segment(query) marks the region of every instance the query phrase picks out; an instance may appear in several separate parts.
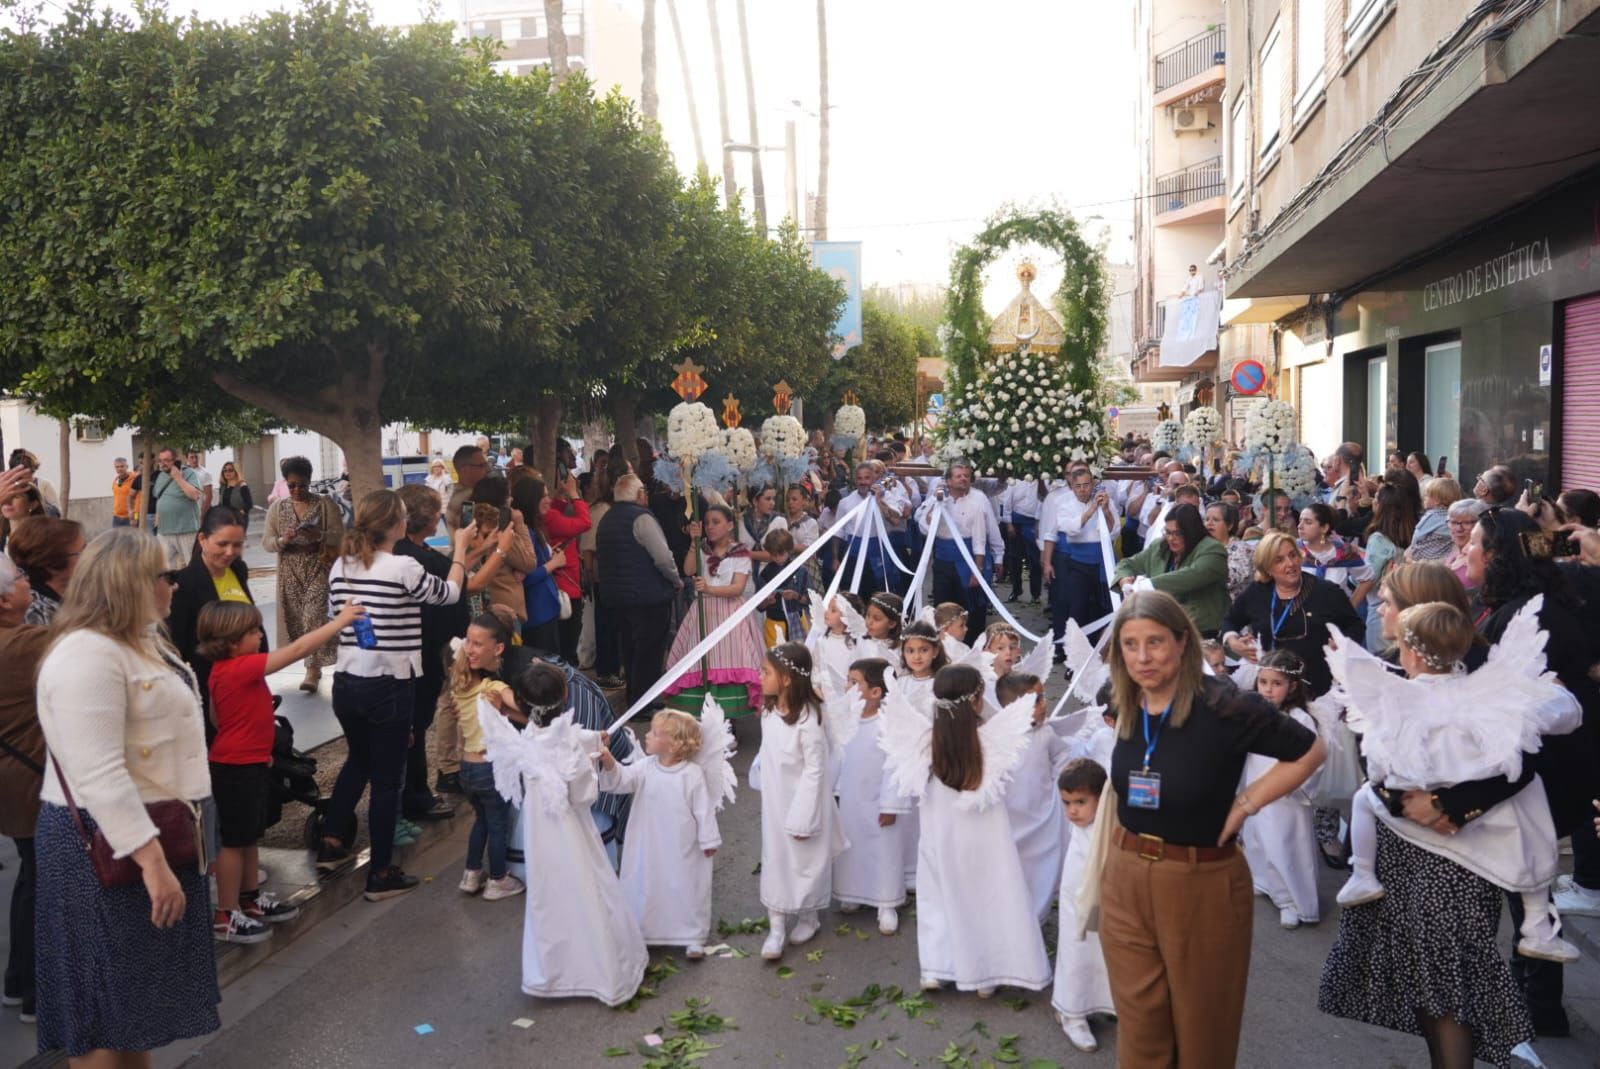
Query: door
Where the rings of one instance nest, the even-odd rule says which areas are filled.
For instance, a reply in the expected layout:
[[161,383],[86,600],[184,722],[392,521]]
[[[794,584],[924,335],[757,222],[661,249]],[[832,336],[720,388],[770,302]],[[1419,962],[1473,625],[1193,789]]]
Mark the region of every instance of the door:
[[1559,469],[1562,489],[1600,488],[1600,422],[1600,293],[1568,302],[1565,308],[1560,369],[1562,406],[1562,431]]
[[1382,472],[1387,451],[1387,420],[1389,404],[1387,369],[1390,361],[1387,356],[1372,358],[1367,365],[1368,387],[1367,392],[1366,461],[1368,470]]
[[1424,435],[1424,450],[1435,463],[1441,455],[1447,455],[1454,464],[1459,462],[1460,411],[1461,407],[1461,342],[1457,340],[1428,346],[1425,350]]

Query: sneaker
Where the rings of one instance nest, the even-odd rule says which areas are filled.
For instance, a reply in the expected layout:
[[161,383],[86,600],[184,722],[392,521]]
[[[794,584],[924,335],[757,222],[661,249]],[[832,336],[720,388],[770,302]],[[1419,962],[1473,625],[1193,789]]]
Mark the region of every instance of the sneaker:
[[1572,881],[1563,889],[1559,885],[1554,896],[1554,906],[1561,915],[1600,917],[1600,891],[1588,889]]
[[455,806],[449,803],[435,798],[425,805],[404,809],[403,818],[411,822],[431,822],[449,819],[455,815]]
[[464,894],[473,895],[478,893],[483,889],[486,882],[486,874],[484,869],[466,869],[457,888]]
[[441,772],[436,776],[435,787],[436,792],[445,793],[460,794],[464,793],[460,785],[458,773],[447,773]]
[[1296,911],[1292,908],[1282,908],[1280,911],[1280,927],[1286,930],[1298,929],[1302,921]]
[[258,867],[257,874],[257,887],[264,886],[268,881],[270,877],[270,873],[266,868]]
[[1336,902],[1343,907],[1349,907],[1374,901],[1385,897],[1386,891],[1373,874],[1356,870],[1336,895]]
[[23,1005],[23,997],[9,994],[0,995],[0,1007],[13,1007]]
[[1073,1046],[1082,1052],[1093,1053],[1099,1048],[1087,1019],[1083,1017],[1058,1014],[1057,1018],[1066,1036]]
[[786,926],[784,918],[777,916],[772,916],[768,935],[762,946],[761,953],[763,959],[770,961],[776,961],[781,959],[787,939]]
[[20,1023],[32,1025],[37,1023],[37,1018],[36,1009],[30,1006],[25,1006],[18,1012],[18,1019]]
[[1029,605],[1035,607],[1041,606],[1042,602],[1040,597],[1035,596],[1030,599]]
[[526,889],[525,884],[519,879],[513,875],[508,874],[500,879],[491,879],[487,882],[483,895],[484,901],[494,901],[512,897],[524,893]]
[[689,960],[695,961],[702,960],[705,956],[705,948],[701,945],[695,944],[687,947],[685,953],[685,957]]
[[1013,604],[1018,603],[1021,599],[1021,595],[1019,591],[1011,594],[1006,600],[1008,604]]
[[261,923],[272,924],[287,922],[297,917],[300,911],[298,906],[279,901],[271,892],[261,892],[253,897],[241,897],[241,910],[251,919]]
[[249,917],[240,910],[231,910],[224,919],[215,919],[212,926],[214,938],[218,941],[246,944],[258,944],[271,938],[272,933],[266,925]]
[[606,690],[613,690],[622,689],[626,686],[624,680],[614,675],[598,676],[595,681],[598,686]]
[[880,933],[886,936],[891,936],[897,934],[899,921],[896,909],[889,907],[883,907],[878,910],[877,915],[878,925]]
[[393,840],[394,846],[407,846],[415,844],[420,838],[421,830],[417,825],[403,818],[399,818],[396,822]]
[[316,867],[320,869],[327,869],[336,868],[351,860],[352,854],[348,847],[324,840],[317,848]]
[[811,913],[802,916],[788,937],[788,942],[793,945],[801,945],[807,942],[818,934],[820,926],[817,914]]
[[1552,934],[1536,937],[1521,937],[1516,946],[1517,952],[1525,957],[1558,962],[1564,964],[1571,964],[1580,960],[1581,955],[1577,947],[1556,935]]
[[398,866],[392,866],[386,869],[369,873],[364,894],[365,900],[375,902],[401,895],[415,889],[420,882],[417,877],[406,874]]
[[851,914],[859,911],[861,907],[859,903],[849,902],[841,902],[838,907],[838,912],[846,914]]

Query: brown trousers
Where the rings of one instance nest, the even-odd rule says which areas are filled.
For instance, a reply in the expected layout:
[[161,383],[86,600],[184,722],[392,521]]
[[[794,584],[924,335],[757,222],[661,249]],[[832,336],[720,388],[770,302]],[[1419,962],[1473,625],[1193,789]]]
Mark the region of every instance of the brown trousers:
[[1253,910],[1251,873],[1241,852],[1226,860],[1198,863],[1173,860],[1147,861],[1113,843],[1102,871],[1100,933],[1117,1018],[1118,1069],[1230,1069],[1235,1065],[1248,976]]

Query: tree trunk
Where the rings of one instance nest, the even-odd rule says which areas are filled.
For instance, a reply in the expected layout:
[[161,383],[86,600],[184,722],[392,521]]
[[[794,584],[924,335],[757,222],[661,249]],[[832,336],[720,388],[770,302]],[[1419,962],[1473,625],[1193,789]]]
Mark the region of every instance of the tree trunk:
[[536,425],[533,443],[535,464],[542,476],[549,492],[554,493],[558,483],[557,462],[556,454],[563,408],[560,397],[552,392],[539,395],[536,404]]
[[568,42],[564,26],[564,9],[563,0],[544,0],[543,4],[547,27],[547,39],[550,62],[555,84],[559,85],[569,75]]
[[360,352],[341,351],[334,354],[339,367],[338,378],[319,389],[283,393],[239,378],[228,370],[214,370],[211,377],[218,387],[240,400],[280,417],[285,423],[316,432],[338,444],[344,452],[352,502],[357,504],[364,495],[383,488],[381,433],[383,425],[380,401],[386,382],[387,344],[373,340]]
[[657,51],[656,0],[644,0],[641,28],[642,41],[641,50],[641,111],[646,118],[659,123],[659,97],[657,85]]
[[60,513],[62,518],[69,518],[71,491],[71,476],[70,451],[72,432],[70,419],[60,419],[59,423],[58,442],[60,470],[60,481],[58,489]]
[[693,89],[693,79],[680,22],[676,8],[675,0],[666,0],[667,9],[675,41],[677,55],[684,82],[685,96],[689,110],[696,155],[698,172],[707,171],[707,158],[704,149],[699,117]]
[[828,202],[830,151],[829,141],[830,125],[828,48],[826,0],[817,0],[819,75],[819,131],[818,178],[814,209],[813,236],[814,240],[826,240],[828,235]]
[[735,200],[736,184],[732,151],[729,146],[731,138],[725,68],[717,10],[717,0],[707,0],[709,27],[714,56],[714,71],[717,85],[720,138],[722,149],[722,163],[726,203],[731,205]]
[[746,93],[750,143],[755,147],[751,154],[752,168],[752,201],[757,228],[764,235],[767,229],[767,218],[762,161],[761,142],[758,129],[758,110],[753,75],[752,58],[747,24],[745,0],[736,0],[736,9]]
[[613,415],[615,428],[615,438],[614,449],[621,451],[632,469],[637,473],[639,461],[636,423],[639,398],[630,392],[619,391],[615,394]]

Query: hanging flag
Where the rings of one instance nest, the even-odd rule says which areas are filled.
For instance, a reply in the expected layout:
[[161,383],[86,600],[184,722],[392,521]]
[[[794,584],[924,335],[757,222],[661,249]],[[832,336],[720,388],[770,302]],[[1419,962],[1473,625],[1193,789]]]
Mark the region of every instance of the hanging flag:
[[838,338],[832,352],[834,360],[842,358],[848,350],[862,343],[861,242],[819,242],[811,243],[813,264],[845,284],[845,299],[840,318],[833,331]]

